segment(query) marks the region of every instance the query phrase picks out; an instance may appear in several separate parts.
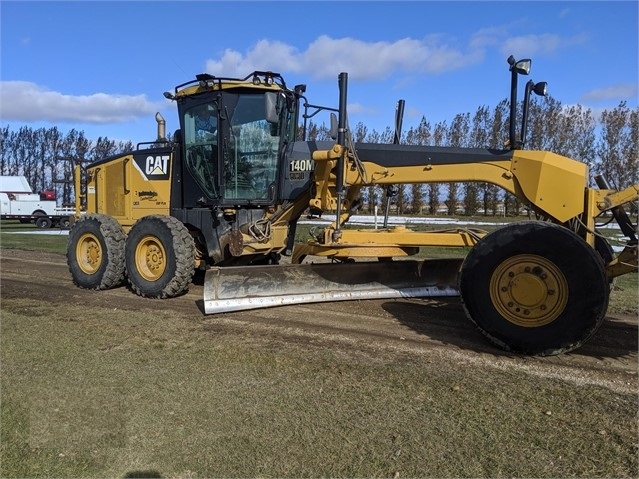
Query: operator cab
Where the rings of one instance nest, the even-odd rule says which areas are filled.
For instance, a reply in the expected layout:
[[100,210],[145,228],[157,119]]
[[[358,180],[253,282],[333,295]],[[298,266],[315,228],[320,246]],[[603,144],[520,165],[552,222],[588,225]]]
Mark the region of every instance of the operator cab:
[[177,97],[179,108],[182,148],[181,153],[184,158],[182,175],[185,207],[219,206],[224,207],[262,207],[276,204],[279,176],[279,150],[289,134],[287,126],[290,122],[290,112],[284,107],[285,95],[281,90],[269,89],[269,84],[263,85],[237,80],[226,83],[207,74],[211,81],[202,93],[202,81],[195,93]]

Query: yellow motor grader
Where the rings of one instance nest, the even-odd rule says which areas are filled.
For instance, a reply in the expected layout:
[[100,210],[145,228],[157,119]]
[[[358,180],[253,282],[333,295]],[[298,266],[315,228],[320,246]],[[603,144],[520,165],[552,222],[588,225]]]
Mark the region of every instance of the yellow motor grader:
[[[523,150],[529,94],[545,94],[545,83],[526,84],[520,136],[516,134],[517,76],[529,73],[531,61],[510,59],[511,85],[510,142],[505,149],[437,147],[354,142],[347,121],[347,73],[339,74],[339,105],[336,109],[308,104],[305,84],[289,89],[280,74],[258,70],[243,78],[226,78],[203,74],[163,95],[177,103],[180,124],[170,142],[166,139],[164,119],[158,114],[158,136],[156,141],[138,144],[134,151],[75,168],[76,220],[69,234],[67,260],[74,283],[82,288],[107,289],[127,283],[134,292],[144,297],[169,298],[185,293],[197,268],[205,270],[204,307],[206,314],[290,304],[358,299],[460,295],[468,317],[490,341],[506,350],[522,354],[546,355],[569,351],[584,343],[604,320],[613,277],[637,270],[637,230],[621,206],[638,198],[639,184],[621,191],[609,190],[605,178],[597,178],[598,188],[590,188],[586,164],[549,152]],[[489,234],[469,228],[415,231],[402,227],[355,229],[347,226],[348,219],[358,208],[363,187],[432,182],[488,182],[499,186],[528,206],[540,220],[513,222]],[[295,244],[296,224],[308,209],[315,213],[334,212],[336,220],[302,244]],[[300,140],[299,127],[321,110],[331,115],[331,141]],[[627,246],[617,255],[597,229],[596,219],[605,213],[614,216],[627,238]],[[431,246],[468,247],[465,259],[407,259]],[[291,264],[278,264],[282,254],[291,256]],[[308,261],[321,256],[325,261]]]

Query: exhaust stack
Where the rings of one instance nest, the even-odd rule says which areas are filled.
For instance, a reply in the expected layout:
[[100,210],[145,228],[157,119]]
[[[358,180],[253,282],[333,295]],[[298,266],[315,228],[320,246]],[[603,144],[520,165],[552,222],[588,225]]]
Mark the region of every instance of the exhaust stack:
[[162,115],[158,112],[156,112],[155,118],[158,124],[158,128],[157,129],[158,133],[157,140],[155,140],[159,143],[165,143],[167,142],[166,135],[166,124],[165,120]]

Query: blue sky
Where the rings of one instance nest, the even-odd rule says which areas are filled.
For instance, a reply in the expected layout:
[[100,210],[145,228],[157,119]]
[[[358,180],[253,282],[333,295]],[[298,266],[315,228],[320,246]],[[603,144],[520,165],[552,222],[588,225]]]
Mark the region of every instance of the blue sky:
[[533,59],[531,77],[520,80],[548,81],[550,95],[565,105],[580,104],[597,112],[615,107],[623,100],[633,109],[638,105],[638,1],[437,2],[327,1],[319,2],[181,1],[42,2],[0,1],[0,126],[59,127],[64,133],[72,128],[84,131],[88,138],[107,137],[114,140],[151,141],[156,137],[155,111],[159,111],[166,119],[168,132],[178,127],[174,106],[162,94],[202,72],[242,78],[255,69],[280,72],[289,86],[306,83],[309,103],[336,107],[338,103],[337,77],[342,70],[349,73],[348,107],[350,125],[360,122],[380,132],[393,125],[396,102],[405,99],[404,130],[417,125],[423,116],[433,123],[452,120],[458,113],[474,113],[479,106],[493,107],[509,96],[508,56]]

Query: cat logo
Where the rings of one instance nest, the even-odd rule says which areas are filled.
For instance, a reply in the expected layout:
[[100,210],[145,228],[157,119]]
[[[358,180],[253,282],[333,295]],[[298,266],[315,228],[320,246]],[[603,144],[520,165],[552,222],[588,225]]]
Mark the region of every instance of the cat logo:
[[168,172],[168,165],[169,155],[162,155],[160,156],[148,156],[146,159],[146,167],[145,172],[147,176],[156,175],[166,175]]
[[169,179],[170,167],[170,155],[166,154],[167,155],[135,155],[135,159],[134,164],[136,168],[146,180],[165,180]]

